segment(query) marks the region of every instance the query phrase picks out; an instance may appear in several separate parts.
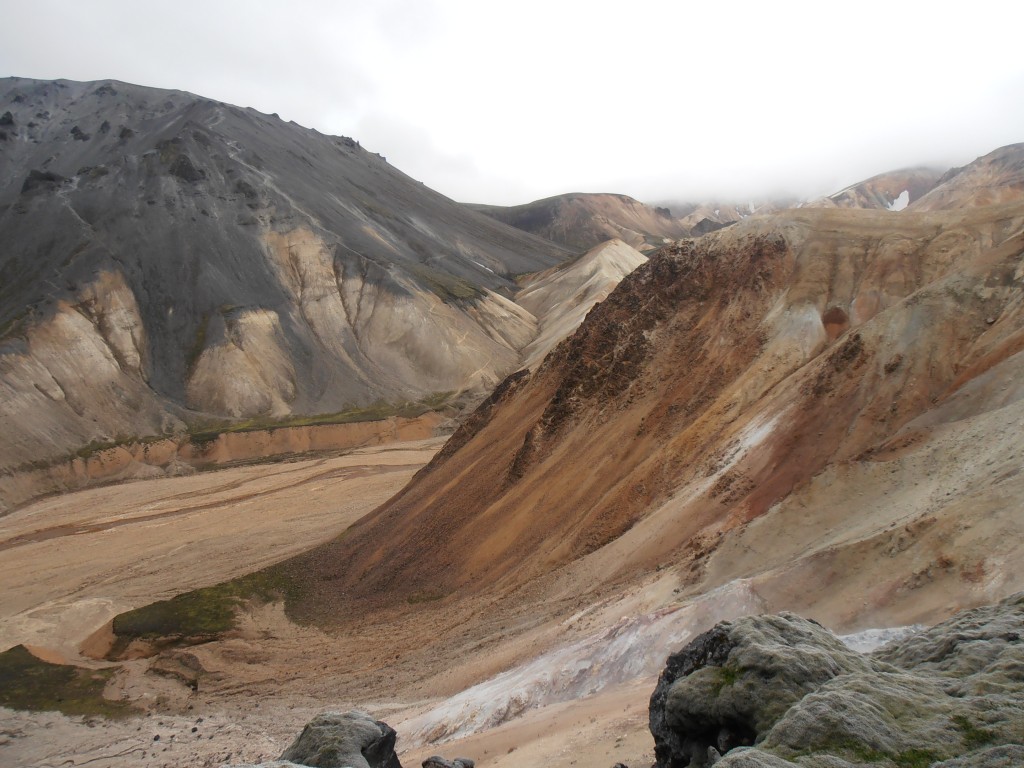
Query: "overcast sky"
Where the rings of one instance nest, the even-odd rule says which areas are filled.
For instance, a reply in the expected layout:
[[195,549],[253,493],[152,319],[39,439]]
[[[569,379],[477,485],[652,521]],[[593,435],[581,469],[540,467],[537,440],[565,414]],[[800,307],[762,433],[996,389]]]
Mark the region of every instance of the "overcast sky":
[[188,91],[242,106],[250,106],[328,133],[352,136],[416,179],[460,201],[513,204],[568,191],[622,192],[650,202],[720,197],[744,200],[788,191],[805,197],[825,194],[882,171],[919,164],[960,165],[999,146],[1024,140],[1024,57],[1021,53],[1024,5],[1016,2],[742,2],[520,0],[500,4],[483,0],[294,0],[290,3],[177,0],[161,4],[107,0],[0,0],[0,75],[88,80],[109,78]]

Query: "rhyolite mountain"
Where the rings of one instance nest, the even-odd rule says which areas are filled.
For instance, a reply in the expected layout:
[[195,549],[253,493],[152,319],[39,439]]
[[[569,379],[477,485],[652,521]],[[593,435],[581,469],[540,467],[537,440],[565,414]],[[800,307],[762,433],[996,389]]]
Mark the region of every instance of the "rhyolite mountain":
[[690,234],[689,228],[682,224],[668,208],[651,206],[622,194],[582,193],[567,193],[511,207],[476,204],[468,206],[495,219],[525,231],[548,239],[578,253],[588,250],[610,239],[618,239],[641,251],[650,251],[662,246],[668,242]]
[[919,200],[911,203],[914,209],[924,211],[947,210],[1019,200],[1024,194],[1024,144],[1019,143],[999,148],[963,167],[952,168],[945,173],[928,193]]
[[931,191],[945,178],[945,170],[926,167],[918,167],[883,173],[859,182],[831,195],[807,203],[807,207],[825,207],[882,209],[900,211],[917,202]]
[[[962,605],[998,598],[1024,586],[1015,564],[1024,551],[1019,528],[1019,499],[1024,496],[1019,435],[1024,413],[1024,201],[1003,193],[1001,205],[929,211],[798,209],[746,219],[723,230],[664,248],[631,273],[539,367],[508,378],[401,494],[350,529],[344,538],[298,559],[295,565],[316,596],[295,609],[329,619],[338,606],[418,594],[469,595],[496,589],[501,595],[532,585],[533,594],[561,595],[569,584],[597,591],[658,573],[681,594],[701,594],[740,577],[771,607],[804,610],[838,628],[932,620]],[[436,542],[426,559],[416,542]],[[971,180],[977,172],[970,166],[956,177]]]
[[378,401],[403,402],[443,392],[488,389],[519,364],[519,351],[536,335],[536,319],[511,301],[515,276],[549,268],[571,255],[562,248],[467,209],[405,175],[348,137],[329,136],[271,116],[181,92],[140,87],[114,81],[84,82],[0,79],[0,427],[0,469],[44,461],[94,441],[165,433],[202,418],[278,417],[333,412]]

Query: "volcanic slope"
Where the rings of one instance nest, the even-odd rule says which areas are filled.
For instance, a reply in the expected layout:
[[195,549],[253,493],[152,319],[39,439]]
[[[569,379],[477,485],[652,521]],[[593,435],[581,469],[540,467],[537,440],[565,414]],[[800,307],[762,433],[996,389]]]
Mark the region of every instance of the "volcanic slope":
[[420,595],[524,594],[527,583],[549,599],[569,596],[584,605],[603,589],[648,578],[661,579],[679,594],[697,594],[737,578],[749,579],[769,607],[802,609],[838,628],[922,621],[1021,589],[1020,499],[1024,497],[1020,432],[1024,419],[1024,205],[1020,203],[954,212],[918,214],[852,210],[794,210],[740,222],[725,230],[664,249],[631,274],[537,370],[509,377],[402,493],[351,528],[345,538],[294,560],[312,590],[296,612],[328,622],[341,605],[375,604]]
[[495,219],[525,231],[548,239],[578,253],[586,251],[609,239],[619,239],[641,251],[653,250],[672,240],[689,234],[689,230],[665,208],[649,206],[625,195],[592,193],[569,193],[510,207],[483,205],[468,206]]
[[1024,195],[1024,144],[1015,144],[999,148],[964,167],[950,169],[939,180],[935,187],[919,200],[912,203],[914,210],[928,211],[947,210],[1020,200]]
[[594,247],[584,255],[568,263],[531,276],[516,295],[516,302],[537,317],[540,325],[539,334],[523,351],[524,365],[530,367],[536,365],[559,342],[575,330],[595,304],[604,300],[623,278],[647,260],[643,254],[620,240],[613,239]]
[[166,432],[196,418],[276,418],[291,414],[330,413],[380,400],[398,402],[465,388],[488,389],[518,364],[519,350],[536,334],[536,320],[509,300],[516,287],[512,276],[552,267],[570,255],[562,248],[468,210],[401,173],[351,139],[324,135],[278,118],[180,92],[145,88],[114,81],[84,82],[0,79],[0,423],[4,430],[0,467],[44,461],[94,441]]
[[807,203],[811,207],[828,207],[882,209],[899,211],[918,201],[936,187],[944,175],[942,170],[924,167],[918,167],[879,174],[826,197]]

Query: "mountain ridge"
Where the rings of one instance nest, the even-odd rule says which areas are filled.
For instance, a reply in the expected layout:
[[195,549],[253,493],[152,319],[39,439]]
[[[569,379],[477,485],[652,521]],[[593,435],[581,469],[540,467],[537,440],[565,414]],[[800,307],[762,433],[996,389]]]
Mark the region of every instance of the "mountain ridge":
[[89,443],[128,435],[163,434],[199,420],[339,411],[380,399],[397,402],[464,389],[487,389],[518,364],[519,350],[535,335],[536,321],[508,298],[516,290],[515,275],[553,266],[570,255],[559,247],[478,215],[407,177],[347,137],[331,137],[258,113],[175,91],[163,91],[111,81],[84,83],[7,79],[0,82],[0,112],[5,116],[0,148],[0,232],[6,245],[0,259],[0,326],[4,329],[1,421],[10,436],[0,457],[0,466],[52,458]]

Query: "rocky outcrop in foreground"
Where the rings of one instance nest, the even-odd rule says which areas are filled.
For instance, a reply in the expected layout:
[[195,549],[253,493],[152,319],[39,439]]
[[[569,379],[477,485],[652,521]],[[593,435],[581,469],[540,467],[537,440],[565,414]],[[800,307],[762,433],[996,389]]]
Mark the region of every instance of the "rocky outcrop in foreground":
[[1024,760],[1024,592],[991,606],[966,611],[941,624],[865,656],[847,648],[819,624],[791,614],[755,616],[723,622],[670,657],[651,698],[650,725],[659,768],[716,765],[720,768],[782,768],[793,765],[838,767],[862,764],[954,768],[973,766],[1019,766]]
[[[287,768],[291,766],[317,768],[403,768],[394,749],[397,735],[394,729],[362,712],[352,711],[345,713],[328,712],[319,715],[307,724],[299,736],[282,754],[279,760],[250,766],[235,766],[232,768]],[[422,768],[474,768],[475,761],[462,757],[451,760],[435,755],[423,761]]]
[[264,768],[292,766],[308,766],[314,768],[339,768],[346,766],[353,768],[403,768],[395,752],[396,734],[394,729],[362,712],[352,711],[345,713],[327,712],[319,715],[307,724],[297,738],[282,754],[280,760],[258,766],[239,766],[235,768]]

